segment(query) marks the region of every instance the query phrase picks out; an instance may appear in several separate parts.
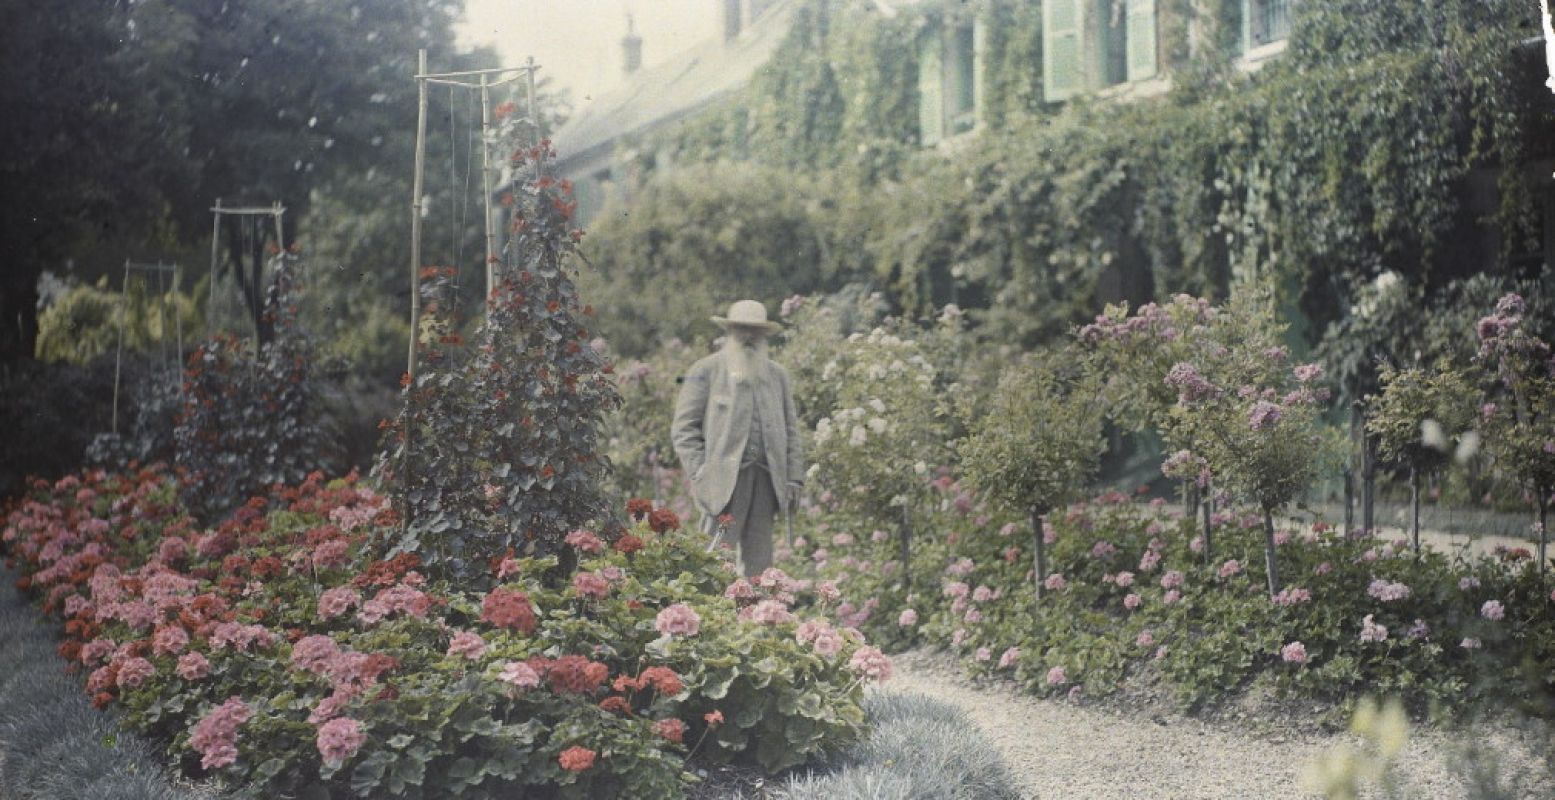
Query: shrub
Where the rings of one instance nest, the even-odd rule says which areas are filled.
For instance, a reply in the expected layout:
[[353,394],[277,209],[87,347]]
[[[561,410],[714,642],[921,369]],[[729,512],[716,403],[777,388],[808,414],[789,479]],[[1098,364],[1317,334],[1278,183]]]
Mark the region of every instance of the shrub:
[[1495,380],[1482,411],[1489,445],[1499,471],[1513,478],[1536,509],[1536,531],[1539,537],[1537,561],[1541,576],[1547,569],[1547,512],[1551,495],[1555,493],[1555,358],[1549,344],[1538,338],[1525,318],[1526,302],[1517,294],[1507,294],[1498,301],[1494,313],[1482,319],[1475,325],[1480,347],[1475,359]]
[[322,424],[312,342],[296,324],[296,285],[292,262],[295,256],[279,255],[262,317],[273,327],[273,337],[253,353],[247,344],[229,334],[218,334],[191,353],[186,368],[182,410],[176,422],[176,463],[182,474],[182,500],[203,519],[213,520],[271,484],[300,482],[314,467],[333,468],[333,438]]
[[862,729],[861,688],[878,657],[855,632],[793,617],[787,607],[806,587],[773,570],[737,592],[726,563],[659,508],[611,545],[587,530],[567,538],[579,579],[562,587],[549,583],[558,556],[495,559],[496,588],[488,592],[422,576],[414,553],[375,562],[370,545],[395,518],[384,497],[349,480],[326,485],[319,476],[253,499],[213,530],[198,529],[177,505],[173,482],[154,469],[135,475],[95,473],[37,485],[30,499],[7,518],[5,540],[27,573],[19,583],[66,624],[60,654],[82,663],[94,703],[123,707],[127,725],[170,744],[186,769],[229,777],[251,794],[290,793],[311,785],[358,797],[420,796],[431,789],[470,798],[553,790],[558,797],[679,797],[689,755],[709,763],[738,760],[775,773],[854,741]]
[[947,703],[919,694],[871,693],[863,704],[872,728],[870,736],[846,750],[823,770],[793,778],[777,790],[781,800],[876,800],[880,798],[942,798],[946,800],[1001,800],[1022,797],[1002,757],[964,712]]
[[673,338],[692,343],[711,330],[707,317],[722,313],[731,301],[746,298],[775,298],[830,288],[825,262],[827,253],[813,187],[802,187],[780,170],[742,164],[692,166],[645,185],[627,214],[604,213],[587,240],[585,250],[597,269],[581,278],[583,288],[601,310],[601,332],[624,356],[647,357],[656,346]]

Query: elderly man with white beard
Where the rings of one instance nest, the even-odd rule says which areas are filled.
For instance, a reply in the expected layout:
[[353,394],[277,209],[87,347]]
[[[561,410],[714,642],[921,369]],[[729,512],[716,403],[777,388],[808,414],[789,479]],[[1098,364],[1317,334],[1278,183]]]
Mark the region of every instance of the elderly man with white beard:
[[711,317],[727,331],[722,349],[696,362],[683,379],[672,425],[672,441],[681,464],[691,482],[693,499],[702,515],[704,529],[736,547],[737,568],[746,576],[757,575],[772,564],[774,518],[798,501],[804,474],[803,451],[788,371],[767,357],[767,338],[782,327],[768,319],[764,305],[751,299],[732,303],[727,317]]

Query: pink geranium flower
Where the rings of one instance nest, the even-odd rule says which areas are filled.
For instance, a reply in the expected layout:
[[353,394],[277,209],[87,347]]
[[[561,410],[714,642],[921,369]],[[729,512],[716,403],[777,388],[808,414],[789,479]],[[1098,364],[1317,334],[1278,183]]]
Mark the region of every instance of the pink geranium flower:
[[849,662],[850,668],[868,678],[881,682],[888,680],[892,673],[892,664],[889,658],[876,648],[868,646],[861,646],[854,653]]
[[701,619],[695,610],[682,603],[676,603],[660,611],[656,617],[655,628],[660,634],[675,636],[693,636],[698,633]]
[[316,740],[316,746],[326,764],[337,767],[357,753],[366,738],[360,722],[350,718],[338,717],[325,722],[319,728]]

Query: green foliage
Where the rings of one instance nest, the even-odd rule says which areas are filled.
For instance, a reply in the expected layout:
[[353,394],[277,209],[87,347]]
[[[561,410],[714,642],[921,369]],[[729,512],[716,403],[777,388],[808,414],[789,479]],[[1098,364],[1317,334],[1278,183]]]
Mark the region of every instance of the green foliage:
[[77,285],[45,308],[40,317],[36,356],[41,361],[85,364],[102,355],[115,353],[119,347],[122,327],[122,346],[126,352],[176,352],[180,330],[184,338],[191,342],[201,338],[203,327],[194,294],[184,294],[173,287],[161,296],[151,290],[150,281],[137,275],[119,292],[109,290],[106,275],[93,286]]
[[819,206],[811,191],[788,179],[784,171],[745,164],[689,166],[647,186],[633,201],[629,214],[607,211],[588,236],[584,250],[595,268],[580,278],[580,288],[600,310],[600,333],[622,355],[645,357],[657,344],[673,338],[689,343],[712,329],[706,320],[738,299],[783,297],[828,288],[832,281],[818,220]]
[[1007,512],[1042,514],[1066,504],[1084,489],[1096,472],[1098,457],[1106,446],[1101,434],[1102,417],[1095,413],[1096,394],[1093,388],[1064,378],[1061,364],[1070,359],[1060,352],[1041,359],[1030,358],[1007,371],[995,390],[988,407],[975,419],[969,421],[969,435],[958,443],[961,468],[968,485],[986,494]]
[[424,366],[407,386],[404,408],[389,428],[377,466],[407,524],[392,544],[395,551],[421,553],[437,575],[480,581],[486,560],[512,550],[539,557],[555,552],[568,532],[591,523],[616,533],[600,483],[605,465],[596,426],[620,401],[586,327],[591,310],[582,306],[570,270],[578,233],[570,225],[574,205],[566,190],[543,172],[549,154],[539,145],[520,153],[521,175],[512,188],[513,219],[507,252],[495,266],[497,280],[472,347],[466,347],[458,329],[452,269],[426,268],[424,287],[428,311],[422,335],[426,349]]
[[1383,390],[1380,396],[1367,399],[1370,410],[1366,423],[1367,430],[1377,438],[1379,452],[1385,458],[1403,463],[1421,472],[1431,472],[1444,466],[1464,437],[1476,427],[1475,395],[1465,376],[1445,365],[1429,371],[1418,368],[1401,370],[1385,365],[1380,377]]
[[[1112,302],[1139,303],[1177,291],[1217,298],[1250,281],[1280,286],[1279,304],[1299,309],[1320,329],[1337,319],[1361,288],[1386,269],[1434,290],[1469,269],[1447,244],[1476,231],[1458,190],[1474,168],[1498,169],[1501,206],[1494,222],[1505,242],[1497,268],[1532,235],[1536,209],[1522,164],[1549,154],[1548,121],[1536,112],[1537,65],[1516,44],[1532,34],[1531,16],[1510,0],[1458,0],[1424,9],[1387,8],[1360,15],[1351,0],[1316,0],[1299,5],[1287,54],[1248,76],[1229,63],[1240,46],[1239,2],[1162,3],[1161,34],[1173,89],[1165,98],[1126,103],[1079,100],[1058,108],[1040,102],[1040,12],[1028,2],[920,3],[888,20],[865,4],[803,3],[790,37],[751,87],[654,141],[633,143],[638,151],[673,155],[648,177],[647,192],[698,162],[749,161],[789,169],[781,191],[825,185],[834,207],[817,220],[826,274],[877,280],[895,306],[920,314],[950,301],[966,307],[988,337],[1030,345],[1059,336]],[[937,151],[916,152],[917,44],[947,23],[984,16],[984,128]],[[1189,24],[1201,26],[1204,46],[1186,56]],[[702,233],[672,230],[654,249]],[[840,130],[825,148],[815,142]]]

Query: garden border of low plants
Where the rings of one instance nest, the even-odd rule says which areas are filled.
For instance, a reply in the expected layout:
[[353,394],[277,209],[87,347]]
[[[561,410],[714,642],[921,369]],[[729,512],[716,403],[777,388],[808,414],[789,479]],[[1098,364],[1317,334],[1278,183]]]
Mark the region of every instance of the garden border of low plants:
[[[0,794],[12,800],[72,800],[86,796],[99,800],[216,800],[223,796],[212,787],[184,785],[169,778],[161,757],[161,748],[121,728],[115,715],[94,709],[75,678],[63,672],[65,663],[57,656],[54,631],[20,593],[8,589],[0,590],[0,720]],[[11,569],[0,569],[0,578],[8,588],[17,576]]]

